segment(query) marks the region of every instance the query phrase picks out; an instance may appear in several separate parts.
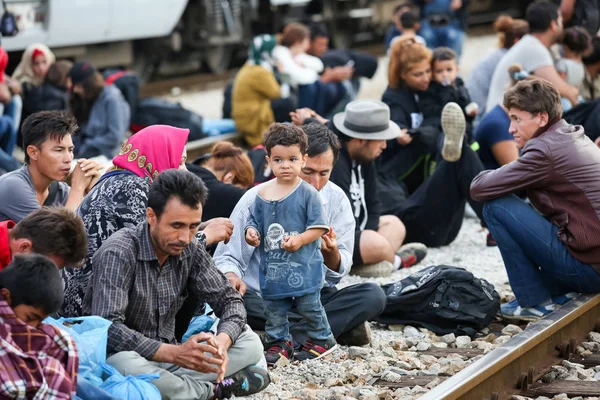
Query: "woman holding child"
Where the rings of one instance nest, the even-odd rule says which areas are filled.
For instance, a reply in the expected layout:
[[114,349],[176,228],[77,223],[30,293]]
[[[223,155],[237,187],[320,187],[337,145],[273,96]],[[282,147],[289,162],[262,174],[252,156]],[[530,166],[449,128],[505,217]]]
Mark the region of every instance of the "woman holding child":
[[30,87],[23,99],[23,120],[28,116],[39,111],[54,110],[68,110],[68,99],[67,81],[69,72],[73,65],[70,61],[65,60],[61,60],[54,63],[49,67],[44,82],[39,86]]
[[[397,139],[390,140],[380,158],[378,168],[383,214],[395,214],[404,222],[407,232],[406,242],[421,242],[428,246],[435,247],[450,244],[456,237],[462,224],[465,202],[469,201],[479,216],[482,206],[469,200],[469,183],[483,168],[477,156],[463,139],[466,131],[465,109],[455,103],[441,104],[443,110],[435,123],[425,123],[419,98],[429,89],[435,62],[432,67],[432,52],[411,37],[397,39],[390,52],[389,85],[381,100],[390,107],[392,120],[400,126],[402,133]],[[446,83],[446,90],[457,90],[455,80]],[[455,60],[442,60],[457,72]],[[444,133],[443,147],[438,149],[441,134],[440,127]],[[442,79],[447,74],[439,74]]]

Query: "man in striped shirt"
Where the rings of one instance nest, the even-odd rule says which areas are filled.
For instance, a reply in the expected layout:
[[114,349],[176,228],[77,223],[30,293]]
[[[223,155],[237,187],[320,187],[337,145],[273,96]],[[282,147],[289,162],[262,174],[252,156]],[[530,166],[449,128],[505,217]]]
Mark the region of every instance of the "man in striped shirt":
[[[152,382],[159,390],[164,398],[183,398],[206,399],[248,395],[264,389],[269,383],[267,371],[255,365],[263,359],[262,347],[258,336],[245,326],[246,314],[241,297],[215,267],[209,255],[195,237],[201,222],[203,205],[208,193],[200,178],[187,171],[173,169],[161,173],[151,186],[148,198],[147,221],[134,228],[124,228],[107,239],[93,258],[93,281],[85,298],[84,310],[87,314],[98,315],[113,322],[108,333],[108,362],[125,375],[133,375],[158,373],[160,377]],[[177,343],[175,336],[175,316],[190,292],[210,305],[220,319],[216,335],[201,333],[192,336],[183,344]]]

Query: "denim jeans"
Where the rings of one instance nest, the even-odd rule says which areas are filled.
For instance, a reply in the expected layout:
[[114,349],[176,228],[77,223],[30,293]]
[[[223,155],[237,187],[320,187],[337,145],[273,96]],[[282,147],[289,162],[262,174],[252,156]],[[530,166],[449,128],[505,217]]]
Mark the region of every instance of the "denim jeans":
[[9,172],[19,168],[23,165],[12,156],[16,141],[16,130],[15,132],[13,121],[11,117],[5,115],[0,117],[0,169],[5,172]]
[[421,22],[421,27],[419,33],[425,40],[429,48],[434,49],[441,46],[448,47],[455,51],[458,60],[460,60],[465,33],[459,27],[460,21],[456,19],[443,26],[434,27],[424,18]]
[[600,292],[600,275],[588,264],[584,264],[573,257],[566,246],[558,238],[558,228],[514,194],[485,203],[483,213],[489,230],[496,241],[504,262],[512,289],[520,305],[524,307],[534,306],[549,300],[551,296],[561,295],[570,292],[593,293]]
[[320,296],[320,290],[316,292],[294,298],[288,298],[277,300],[264,300],[266,318],[265,331],[274,342],[280,340],[289,341],[293,340],[289,328],[288,313],[295,301],[297,313],[307,322],[307,335],[309,339],[320,340],[325,340],[333,336],[331,330],[324,308],[321,303]]
[[321,116],[325,116],[342,100],[346,93],[346,89],[341,82],[335,82],[323,83],[318,80],[312,84],[298,86],[298,108],[302,108],[307,107],[311,109]]
[[[325,310],[332,333],[336,338],[365,322],[373,320],[383,312],[386,305],[386,297],[380,286],[372,282],[368,282],[349,286],[339,289],[332,287],[324,287],[320,293],[321,303]],[[266,312],[264,301],[258,292],[247,290],[243,298],[247,314],[247,323],[255,330],[265,331],[266,322]],[[307,322],[299,316],[296,308],[292,307],[287,317],[290,322],[290,331],[293,337],[295,348],[298,344],[303,345],[307,340]]]
[[9,150],[11,155],[17,140],[18,130],[20,126],[23,106],[23,102],[20,95],[13,95],[11,100],[4,108],[4,116],[10,117],[13,123],[12,128],[12,136],[11,147],[7,150]]

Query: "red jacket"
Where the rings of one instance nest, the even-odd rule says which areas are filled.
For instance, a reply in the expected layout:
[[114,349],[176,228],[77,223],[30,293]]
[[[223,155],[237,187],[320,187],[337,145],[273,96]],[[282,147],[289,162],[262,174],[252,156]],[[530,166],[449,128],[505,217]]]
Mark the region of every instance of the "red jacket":
[[9,244],[9,230],[13,228],[17,224],[10,220],[6,220],[8,221],[0,222],[0,271],[5,267],[11,262],[12,258],[10,249]]

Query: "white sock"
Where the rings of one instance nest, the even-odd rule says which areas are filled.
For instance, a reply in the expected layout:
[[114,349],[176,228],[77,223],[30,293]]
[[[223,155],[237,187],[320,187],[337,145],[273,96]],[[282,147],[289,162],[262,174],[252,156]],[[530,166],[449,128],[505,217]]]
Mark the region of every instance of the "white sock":
[[399,270],[401,268],[402,264],[402,259],[397,255],[395,255],[393,266],[393,271]]

